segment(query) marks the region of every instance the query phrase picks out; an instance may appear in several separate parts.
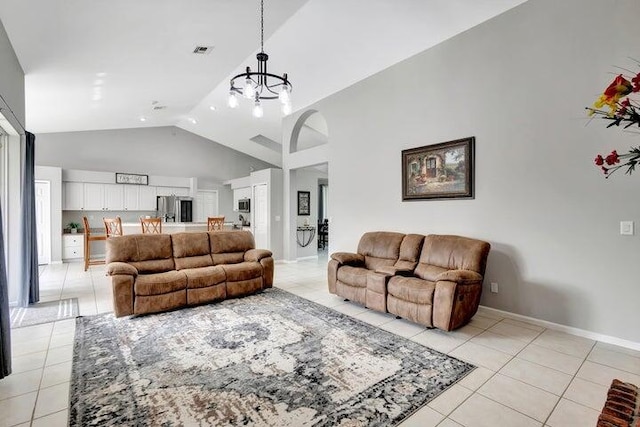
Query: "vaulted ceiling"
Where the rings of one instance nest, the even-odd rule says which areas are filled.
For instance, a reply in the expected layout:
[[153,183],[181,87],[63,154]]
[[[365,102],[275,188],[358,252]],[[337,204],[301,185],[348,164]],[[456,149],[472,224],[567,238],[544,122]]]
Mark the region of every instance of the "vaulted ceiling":
[[[243,71],[246,66],[256,67],[255,55],[259,49],[259,0],[109,0],[0,0],[0,17],[25,73],[27,128],[36,133],[174,125],[276,165],[282,165],[281,153],[270,144],[255,142],[271,140],[281,144],[281,115],[279,103],[265,104],[265,116],[259,120],[251,116],[251,102],[243,99],[239,108],[232,110],[226,106],[230,77]],[[298,110],[524,2],[518,0],[265,0],[265,50],[269,55],[269,71],[276,74],[288,73],[293,85],[293,109]],[[210,53],[202,55],[192,53],[196,46],[212,46]]]

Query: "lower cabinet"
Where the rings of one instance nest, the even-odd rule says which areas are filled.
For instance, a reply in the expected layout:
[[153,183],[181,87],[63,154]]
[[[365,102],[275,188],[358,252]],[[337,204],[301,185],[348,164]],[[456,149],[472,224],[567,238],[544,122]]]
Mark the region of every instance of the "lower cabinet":
[[63,234],[63,244],[62,259],[75,259],[84,258],[84,238],[82,234]]

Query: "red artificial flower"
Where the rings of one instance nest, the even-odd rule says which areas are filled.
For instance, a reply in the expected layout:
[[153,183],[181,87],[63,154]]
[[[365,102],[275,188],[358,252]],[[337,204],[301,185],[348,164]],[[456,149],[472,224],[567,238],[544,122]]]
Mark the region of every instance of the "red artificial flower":
[[614,80],[605,90],[603,94],[606,98],[611,99],[619,98],[623,96],[627,95],[632,92],[633,88],[632,84],[627,80],[620,73]]
[[599,154],[598,154],[594,161],[597,166],[602,166],[604,163],[604,158]]
[[632,79],[633,85],[633,92],[639,92],[640,90],[640,73],[639,73]]
[[622,116],[626,114],[627,112],[628,107],[631,105],[629,98],[625,98],[619,105],[619,108],[617,112],[615,113],[619,116]]
[[616,150],[613,150],[605,159],[605,163],[606,161],[607,165],[613,165],[620,162],[619,157]]

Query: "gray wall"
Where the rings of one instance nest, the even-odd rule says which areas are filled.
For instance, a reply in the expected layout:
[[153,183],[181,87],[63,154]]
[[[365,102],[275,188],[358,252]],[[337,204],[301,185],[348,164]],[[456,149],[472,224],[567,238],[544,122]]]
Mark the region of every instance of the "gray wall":
[[[370,230],[395,230],[405,232],[459,234],[487,240],[492,244],[482,301],[483,305],[640,343],[638,323],[640,236],[619,236],[619,220],[640,221],[639,171],[632,177],[621,175],[606,180],[592,163],[596,154],[640,144],[640,136],[606,128],[598,121],[587,124],[584,107],[591,105],[621,66],[640,70],[628,57],[638,57],[640,3],[636,0],[533,0],[311,106],[325,116],[329,130],[329,145],[331,225],[330,252],[355,250],[361,233]],[[476,136],[476,200],[401,202],[401,153],[404,149],[466,137]],[[285,143],[291,130],[300,112],[285,119]],[[492,295],[487,287],[493,281],[500,283],[500,293]]]
[[127,172],[153,175],[195,177],[204,178],[206,182],[221,182],[229,179],[246,176],[253,170],[268,168],[272,165],[201,137],[179,128],[172,127],[163,127],[39,134],[37,140],[36,165],[56,166],[68,169]]

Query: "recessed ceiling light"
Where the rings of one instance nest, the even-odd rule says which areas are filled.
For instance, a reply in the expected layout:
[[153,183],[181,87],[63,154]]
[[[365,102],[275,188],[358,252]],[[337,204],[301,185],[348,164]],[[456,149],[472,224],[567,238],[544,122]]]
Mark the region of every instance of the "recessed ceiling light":
[[98,72],[97,74],[96,72],[96,76],[101,78],[106,76],[108,74],[104,72]]
[[189,118],[188,120],[193,124],[197,124],[197,120],[194,118]]
[[216,107],[212,105],[213,106],[211,106],[208,108],[212,111],[216,111]]
[[142,118],[141,116],[139,120],[142,122],[146,122],[147,118],[146,120],[146,117],[143,116]]

